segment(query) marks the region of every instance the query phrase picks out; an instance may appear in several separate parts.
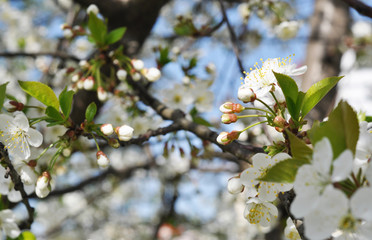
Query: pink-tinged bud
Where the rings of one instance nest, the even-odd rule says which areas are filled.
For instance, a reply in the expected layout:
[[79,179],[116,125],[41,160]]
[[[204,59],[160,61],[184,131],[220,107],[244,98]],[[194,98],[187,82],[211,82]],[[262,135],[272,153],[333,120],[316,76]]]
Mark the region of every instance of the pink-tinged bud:
[[243,192],[244,188],[244,186],[241,182],[241,180],[239,176],[234,176],[228,180],[227,190],[232,194],[237,194]]
[[109,160],[106,154],[101,151],[98,151],[96,154],[97,159],[97,163],[99,167],[104,168],[108,167],[110,162],[109,161]]
[[102,102],[106,101],[108,99],[108,95],[107,91],[104,90],[103,87],[102,88],[101,86],[97,88],[97,93],[98,99]]
[[103,134],[107,136],[108,136],[114,133],[114,130],[112,124],[104,124],[102,125],[101,125],[100,129]]
[[123,69],[119,69],[116,74],[117,78],[122,81],[125,81],[127,77],[127,71]]
[[223,113],[234,113],[232,109],[234,104],[235,103],[230,102],[226,102],[220,106],[219,110]]
[[232,131],[229,133],[228,132],[227,138],[232,141],[238,139],[241,133],[242,132],[234,130]]
[[221,122],[225,124],[228,124],[236,122],[238,118],[236,117],[238,116],[232,113],[228,114],[223,114],[221,117]]
[[228,138],[227,135],[228,137],[228,132],[222,132],[218,135],[217,139],[216,139],[219,144],[226,145],[230,143],[231,142]]
[[8,112],[22,111],[24,109],[24,105],[23,103],[11,100],[12,101],[10,101],[5,104],[5,108],[6,108]]
[[50,190],[50,182],[51,178],[50,173],[45,171],[46,172],[43,172],[41,176],[37,179],[35,190],[36,195],[40,198],[44,198],[49,194]]
[[122,125],[122,126],[115,128],[115,132],[118,136],[119,140],[124,141],[128,141],[133,137],[133,133],[134,129],[131,127],[127,125]]
[[280,116],[276,116],[273,121],[273,122],[275,125],[276,126],[282,128],[286,127],[288,124],[284,118]]
[[253,90],[253,89],[247,86],[248,85],[243,85],[239,88],[238,93],[238,99],[244,102],[245,103],[251,102],[255,101],[256,97],[256,95]]
[[83,85],[84,89],[87,90],[92,90],[94,87],[95,82],[92,76],[90,76],[84,80]]

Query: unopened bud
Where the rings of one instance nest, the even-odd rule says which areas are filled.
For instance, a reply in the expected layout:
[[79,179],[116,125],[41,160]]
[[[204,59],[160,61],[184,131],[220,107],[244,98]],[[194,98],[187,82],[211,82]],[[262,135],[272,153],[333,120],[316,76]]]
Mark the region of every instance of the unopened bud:
[[145,74],[144,72],[144,76],[149,80],[147,81],[153,82],[157,81],[161,76],[161,73],[159,69],[157,68],[149,68],[151,69],[146,69]]
[[108,159],[106,154],[101,151],[98,151],[96,154],[98,167],[99,166],[103,168],[107,168],[105,167],[109,166],[109,159]]
[[237,194],[243,192],[244,188],[244,186],[241,182],[241,180],[239,176],[235,176],[231,178],[228,181],[227,190],[228,188],[229,193],[233,194]]
[[241,104],[229,102],[226,102],[220,106],[219,110],[223,113],[239,113],[245,109]]
[[238,99],[244,102],[245,103],[251,102],[255,101],[256,97],[256,95],[253,90],[253,89],[246,85],[243,85],[239,88],[238,93]]
[[11,100],[11,101],[8,102],[5,107],[6,107],[8,112],[22,111],[24,109],[24,105],[23,103]]
[[228,124],[236,122],[238,118],[236,117],[238,116],[232,113],[228,114],[223,114],[221,117],[221,122],[225,124]]
[[108,95],[107,91],[104,90],[103,87],[102,88],[101,86],[97,88],[97,93],[98,99],[102,102],[106,101],[108,99]]
[[120,146],[120,144],[118,140],[114,138],[110,138],[112,139],[109,139],[108,143],[111,147],[115,148],[119,148]]
[[217,139],[216,139],[219,144],[226,145],[230,143],[231,142],[228,138],[227,135],[228,137],[228,132],[222,132],[218,135]]
[[136,59],[132,59],[131,63],[132,63],[133,68],[138,71],[142,70],[144,67],[144,62],[141,60]]
[[107,136],[108,136],[114,133],[114,130],[112,124],[104,124],[102,125],[101,125],[100,129],[103,134]]
[[94,87],[95,82],[93,77],[91,76],[90,76],[84,80],[83,85],[84,89],[87,90],[92,90]]
[[133,133],[134,129],[131,127],[127,125],[122,125],[122,126],[115,128],[115,132],[118,136],[119,140],[124,141],[128,141],[133,137]]
[[116,74],[118,79],[122,81],[125,81],[127,77],[127,71],[123,69],[119,69],[121,70],[118,70]]

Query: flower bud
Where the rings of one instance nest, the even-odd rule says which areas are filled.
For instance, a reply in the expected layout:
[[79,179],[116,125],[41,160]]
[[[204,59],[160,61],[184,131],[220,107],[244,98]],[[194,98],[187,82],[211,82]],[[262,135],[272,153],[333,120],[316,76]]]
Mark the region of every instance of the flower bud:
[[101,87],[98,87],[97,92],[98,99],[102,102],[106,101],[108,99],[108,95],[107,91],[104,90],[103,87],[99,86]]
[[225,124],[228,124],[236,122],[238,118],[237,117],[235,114],[231,113],[229,114],[223,114],[221,117],[221,122]]
[[229,102],[226,102],[220,106],[219,110],[223,113],[239,113],[245,109],[241,104]]
[[286,127],[289,126],[289,125],[284,118],[280,116],[276,116],[273,121],[274,125],[275,125],[275,129],[279,132],[283,132]]
[[118,140],[114,138],[110,138],[108,142],[109,145],[114,148],[119,148],[120,146],[120,144]]
[[137,72],[136,72],[132,75],[132,79],[135,81],[139,81],[141,78],[141,74]]
[[49,194],[50,190],[50,183],[51,177],[49,173],[50,172],[43,172],[41,176],[37,179],[35,190],[36,195],[40,198],[44,198]]
[[244,185],[242,185],[241,180],[239,176],[234,176],[228,180],[227,190],[232,194],[237,194],[243,192],[244,188]]
[[213,75],[214,74],[216,73],[216,67],[214,63],[208,63],[208,64],[205,68],[206,72],[208,72],[208,73]]
[[246,85],[242,85],[238,90],[238,99],[244,102],[245,103],[251,102],[255,101],[256,97],[256,95],[252,89]]
[[153,67],[153,68],[148,69],[146,70],[144,76],[149,80],[147,81],[153,82],[157,81],[161,76],[161,73],[159,69]]
[[94,87],[95,82],[92,76],[90,76],[84,80],[83,85],[84,89],[87,90],[92,90]]
[[127,71],[123,69],[119,69],[116,74],[118,79],[122,81],[125,81],[127,76]]
[[99,11],[98,7],[94,4],[90,4],[87,9],[87,14],[88,14],[92,13],[96,15],[100,12]]
[[85,69],[89,68],[90,65],[88,61],[84,60],[82,60],[79,62],[79,66],[83,69]]
[[136,59],[132,59],[131,63],[132,63],[133,68],[138,71],[142,70],[144,67],[144,62],[141,60]]
[[31,167],[28,165],[23,165],[18,171],[21,178],[21,181],[26,185],[30,185],[35,184],[36,180],[37,182],[38,177],[35,172],[33,167]]
[[96,154],[97,159],[97,163],[99,167],[104,168],[108,167],[110,162],[109,163],[109,159],[108,159],[106,154],[101,151],[98,151]]
[[71,29],[67,28],[63,30],[63,36],[67,39],[68,39],[72,38],[74,34],[73,33]]
[[225,145],[229,144],[231,142],[228,138],[227,135],[228,137],[228,132],[222,132],[218,135],[217,140],[217,142],[220,144]]
[[72,152],[72,149],[69,147],[65,148],[64,148],[62,152],[62,155],[65,157],[70,157]]
[[23,103],[11,100],[12,101],[7,102],[4,106],[7,110],[9,112],[22,111],[24,109],[24,105]]
[[80,74],[74,74],[71,78],[72,82],[74,82],[74,83],[78,81],[79,81],[80,77]]
[[229,134],[228,132],[227,138],[232,141],[235,140],[237,140],[239,137],[241,133],[241,131],[238,131],[235,130],[231,131]]
[[77,88],[79,89],[83,89],[84,87],[84,80],[86,79],[80,79],[76,84]]
[[112,124],[105,124],[101,125],[100,129],[103,134],[107,136],[111,135],[112,133],[113,135],[114,130]]
[[128,141],[133,137],[133,133],[134,129],[131,127],[127,125],[122,125],[122,126],[115,128],[115,132],[118,136],[119,140],[124,141]]

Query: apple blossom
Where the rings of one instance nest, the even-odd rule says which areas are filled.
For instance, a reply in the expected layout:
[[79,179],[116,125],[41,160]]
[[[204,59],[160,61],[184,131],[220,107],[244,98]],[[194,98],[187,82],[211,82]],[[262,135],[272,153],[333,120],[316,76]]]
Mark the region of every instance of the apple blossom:
[[29,145],[36,147],[40,146],[43,140],[42,134],[38,131],[30,127],[28,120],[24,113],[20,111],[18,111],[13,114],[14,117],[9,116],[4,114],[0,114],[0,140],[4,143],[10,154],[20,159],[28,159],[31,154]]

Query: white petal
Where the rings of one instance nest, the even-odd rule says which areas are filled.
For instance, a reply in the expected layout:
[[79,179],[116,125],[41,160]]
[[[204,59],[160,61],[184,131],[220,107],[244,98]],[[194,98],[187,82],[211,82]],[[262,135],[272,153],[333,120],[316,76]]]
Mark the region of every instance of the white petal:
[[291,71],[290,76],[298,76],[304,74],[307,70],[307,66],[305,65],[303,66],[302,66],[298,68]]
[[278,154],[277,154],[274,156],[272,158],[274,162],[275,163],[288,159],[292,158],[291,157],[289,154],[285,153],[280,153]]
[[27,140],[30,145],[35,147],[39,147],[42,143],[43,139],[43,135],[38,131],[30,127],[27,133]]
[[258,191],[259,195],[258,196],[261,200],[266,201],[274,201],[276,198],[278,194],[279,193],[274,191],[276,190],[270,185],[273,183],[267,182],[261,182]]
[[9,201],[12,202],[18,202],[22,200],[22,197],[20,192],[15,190],[14,188],[11,190],[10,190],[7,196]]
[[313,156],[313,165],[321,174],[326,176],[330,174],[330,168],[332,161],[333,157],[333,153],[331,144],[328,138],[323,138],[323,139],[315,144]]
[[2,227],[6,235],[12,238],[15,238],[19,236],[21,232],[17,224],[15,223],[4,223],[3,222]]
[[368,166],[365,172],[365,176],[370,184],[372,185],[372,163],[370,162],[369,161]]
[[324,182],[323,184],[324,179],[318,173],[316,168],[312,165],[307,164],[300,167],[297,173],[294,184],[294,189],[297,195],[300,195],[305,194],[310,192],[315,195],[319,195],[323,188]]
[[254,185],[259,184],[257,183],[260,182],[255,179],[261,176],[261,171],[255,167],[251,167],[243,171],[240,176],[241,182],[244,186],[249,187],[254,187]]
[[254,167],[257,168],[267,168],[268,166],[271,162],[271,158],[267,154],[261,153],[256,153],[252,158],[252,162]]
[[333,163],[332,181],[335,182],[337,182],[346,179],[350,174],[352,170],[353,166],[353,155],[351,151],[350,150],[346,150],[339,155],[339,156]]
[[4,129],[4,127],[10,125],[8,124],[13,124],[13,117],[10,116],[5,114],[0,114],[0,129]]
[[12,210],[8,209],[6,209],[1,211],[0,212],[0,217],[2,222],[14,222],[15,220],[15,215]]
[[291,213],[297,218],[301,218],[305,216],[310,212],[312,211],[316,204],[316,201],[318,196],[310,193],[309,194],[303,195],[297,195],[291,205],[290,208]]
[[29,158],[31,154],[30,151],[30,149],[28,143],[23,140],[19,141],[13,141],[13,143],[10,147],[10,145],[7,145],[8,147],[9,154],[13,157],[25,160]]
[[23,112],[19,111],[18,111],[14,113],[14,124],[18,127],[25,131],[28,131],[29,125],[29,124],[28,120],[26,116]]
[[364,187],[366,188],[361,188],[356,191],[352,196],[350,200],[350,204],[351,210],[353,215],[357,217],[368,221],[372,221],[372,206],[370,201],[372,198],[372,188],[368,187]]

